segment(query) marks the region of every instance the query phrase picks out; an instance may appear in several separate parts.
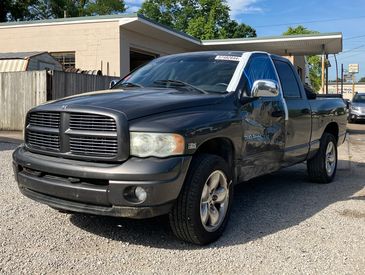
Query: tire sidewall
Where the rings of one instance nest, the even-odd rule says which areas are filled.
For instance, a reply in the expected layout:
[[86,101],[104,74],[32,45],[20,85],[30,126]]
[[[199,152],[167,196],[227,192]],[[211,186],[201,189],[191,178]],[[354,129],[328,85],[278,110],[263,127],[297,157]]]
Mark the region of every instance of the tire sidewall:
[[[330,134],[325,134],[323,137],[323,148],[321,148],[322,158],[322,165],[325,172],[327,182],[331,182],[335,176],[336,175],[338,160],[337,144],[336,140],[334,136]],[[330,142],[333,142],[335,153],[335,165],[333,173],[329,176],[327,172],[326,165],[326,153],[327,147]]]
[[[198,194],[194,200],[192,215],[191,221],[194,222],[194,225],[197,231],[197,236],[199,240],[202,244],[206,244],[214,241],[221,236],[228,222],[233,199],[233,191],[232,176],[229,168],[226,162],[222,158],[214,156],[209,156],[215,159],[208,165],[201,165],[207,167],[201,167],[197,169],[204,169],[202,174],[200,174],[200,178],[194,183],[198,185]],[[201,221],[200,212],[200,204],[202,192],[206,181],[213,171],[217,170],[223,172],[227,179],[229,194],[228,206],[226,214],[223,221],[218,229],[212,232],[206,230],[203,225]]]

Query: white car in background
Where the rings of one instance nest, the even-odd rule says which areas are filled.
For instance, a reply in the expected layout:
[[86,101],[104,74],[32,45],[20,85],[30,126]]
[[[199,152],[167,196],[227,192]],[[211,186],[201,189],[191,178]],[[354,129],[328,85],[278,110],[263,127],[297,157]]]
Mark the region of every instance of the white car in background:
[[356,92],[351,102],[350,103],[349,113],[348,118],[348,122],[351,123],[357,122],[359,120],[364,120],[365,122],[365,93],[360,93]]

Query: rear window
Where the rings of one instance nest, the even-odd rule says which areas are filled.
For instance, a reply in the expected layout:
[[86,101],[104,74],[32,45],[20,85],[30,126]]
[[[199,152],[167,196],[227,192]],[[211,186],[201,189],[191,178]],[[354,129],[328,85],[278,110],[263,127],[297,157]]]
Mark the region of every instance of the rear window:
[[365,94],[356,94],[353,99],[353,102],[358,103],[365,103]]
[[282,61],[275,60],[274,63],[278,73],[283,92],[284,97],[287,98],[300,98],[301,96],[300,89],[292,67],[287,63]]

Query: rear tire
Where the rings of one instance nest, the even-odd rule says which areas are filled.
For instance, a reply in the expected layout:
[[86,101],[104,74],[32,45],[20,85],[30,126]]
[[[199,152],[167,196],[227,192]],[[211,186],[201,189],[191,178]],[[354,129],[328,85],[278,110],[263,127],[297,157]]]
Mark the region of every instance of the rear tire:
[[194,158],[191,164],[186,180],[178,198],[172,210],[169,215],[170,225],[173,232],[180,239],[194,244],[203,245],[213,242],[221,236],[228,222],[233,196],[232,176],[229,168],[225,160],[218,156],[207,154],[201,154]]
[[321,139],[319,151],[317,153],[313,158],[307,161],[307,169],[309,177],[312,182],[321,183],[330,183],[335,176],[337,168],[337,143],[336,139],[332,134],[328,133],[324,133]]

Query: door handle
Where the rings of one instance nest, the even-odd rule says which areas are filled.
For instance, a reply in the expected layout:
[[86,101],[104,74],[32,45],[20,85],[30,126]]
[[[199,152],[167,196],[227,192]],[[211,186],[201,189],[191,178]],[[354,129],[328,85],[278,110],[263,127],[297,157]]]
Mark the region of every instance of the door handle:
[[272,117],[280,117],[284,116],[284,112],[282,111],[273,111],[271,114]]

